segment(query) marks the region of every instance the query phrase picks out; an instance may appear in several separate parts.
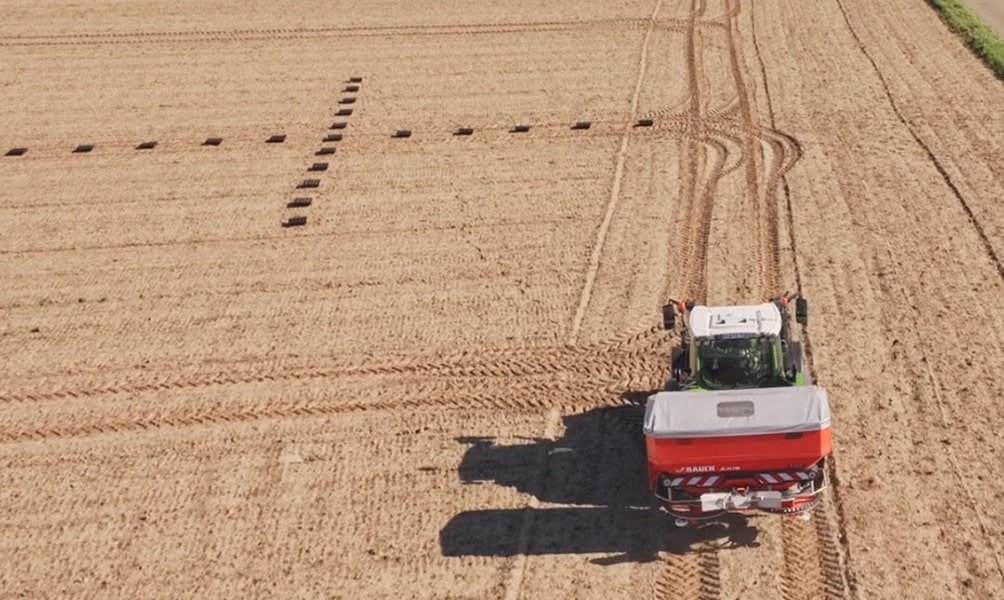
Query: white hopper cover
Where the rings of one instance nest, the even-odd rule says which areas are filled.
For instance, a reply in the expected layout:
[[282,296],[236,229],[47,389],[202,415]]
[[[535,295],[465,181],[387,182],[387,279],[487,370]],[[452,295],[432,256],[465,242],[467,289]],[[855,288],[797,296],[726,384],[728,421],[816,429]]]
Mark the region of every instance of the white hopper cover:
[[644,435],[660,438],[719,437],[816,431],[830,427],[830,412],[826,391],[816,386],[787,387],[738,390],[661,392],[648,397],[644,422]]

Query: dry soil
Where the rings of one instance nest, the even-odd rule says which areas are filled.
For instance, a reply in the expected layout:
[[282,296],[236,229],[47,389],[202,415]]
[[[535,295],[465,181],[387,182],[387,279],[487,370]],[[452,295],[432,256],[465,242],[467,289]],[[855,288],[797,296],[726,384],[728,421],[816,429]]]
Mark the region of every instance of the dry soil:
[[[24,146],[24,156],[0,156],[0,578],[0,591],[8,596],[448,598],[699,598],[998,597],[1004,595],[1004,411],[1004,210],[1004,88],[920,0],[538,2],[269,2],[80,3],[7,1],[0,31],[0,154]],[[834,412],[833,486],[809,523],[752,517],[678,531],[654,509],[645,487],[638,400],[662,384],[672,340],[658,328],[659,307],[670,295],[715,303],[757,300],[796,289],[812,301],[811,325],[801,331],[816,380],[829,390]],[[295,214],[308,217],[304,227],[280,226]],[[286,208],[295,196],[312,198],[307,208]]]

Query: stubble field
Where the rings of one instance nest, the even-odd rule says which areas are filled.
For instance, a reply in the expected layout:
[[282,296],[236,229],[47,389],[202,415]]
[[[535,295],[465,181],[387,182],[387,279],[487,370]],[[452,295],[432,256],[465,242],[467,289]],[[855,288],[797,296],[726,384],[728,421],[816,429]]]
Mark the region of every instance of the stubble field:
[[[109,0],[83,6],[17,0],[0,30],[0,154],[24,146],[23,156],[0,156],[0,357],[0,589],[6,595],[538,598],[697,598],[994,597],[1002,594],[1004,371],[1004,154],[1004,89],[920,0],[836,0],[808,3],[672,0],[595,3],[502,1],[459,9],[454,3],[275,3],[252,10],[237,2],[151,4]],[[812,324],[803,331],[815,379],[829,390],[834,412],[833,489],[809,523],[754,517],[679,531],[653,508],[645,488],[638,401],[662,384],[672,340],[658,328],[659,308],[669,295],[719,303],[756,300],[797,289],[812,302]],[[303,227],[280,226],[295,214],[308,217]],[[311,197],[310,207],[286,208],[295,197]]]

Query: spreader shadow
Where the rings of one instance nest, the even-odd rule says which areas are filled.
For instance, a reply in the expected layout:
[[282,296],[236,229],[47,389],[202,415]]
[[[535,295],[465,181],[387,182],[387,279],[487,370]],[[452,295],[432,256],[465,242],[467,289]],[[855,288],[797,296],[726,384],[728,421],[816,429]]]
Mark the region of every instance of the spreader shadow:
[[658,510],[647,489],[644,439],[642,434],[643,402],[634,394],[625,406],[602,408],[564,417],[565,434],[557,440],[530,439],[525,443],[498,445],[492,437],[463,437],[456,441],[469,446],[457,471],[465,485],[508,486],[538,499],[539,508],[488,508],[463,512],[453,517],[440,532],[441,552],[446,556],[496,556],[568,554],[606,554],[611,556],[591,559],[596,565],[659,560],[660,553],[686,554],[712,545],[723,548],[756,546],[758,532],[744,517],[731,515],[718,521],[682,528],[675,527],[672,518]]

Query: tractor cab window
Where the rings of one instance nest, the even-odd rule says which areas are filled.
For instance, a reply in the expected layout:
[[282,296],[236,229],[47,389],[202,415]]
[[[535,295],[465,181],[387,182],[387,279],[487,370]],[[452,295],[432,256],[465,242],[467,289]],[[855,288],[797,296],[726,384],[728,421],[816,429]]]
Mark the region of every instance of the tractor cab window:
[[773,344],[770,336],[738,337],[718,336],[697,340],[697,349],[700,362],[700,369],[705,385],[711,388],[725,389],[736,388],[755,388],[770,385],[773,378]]

